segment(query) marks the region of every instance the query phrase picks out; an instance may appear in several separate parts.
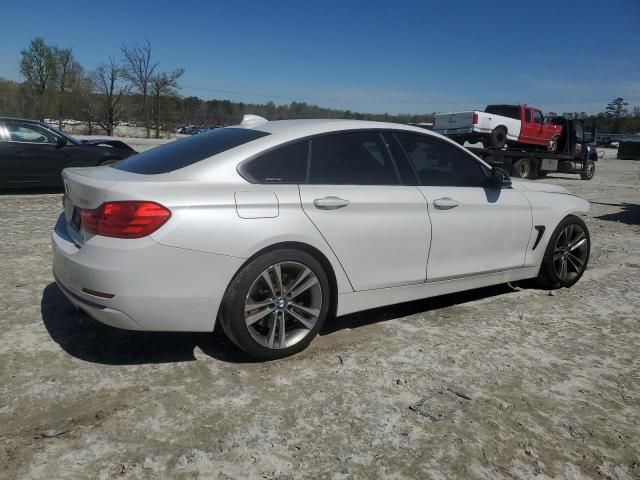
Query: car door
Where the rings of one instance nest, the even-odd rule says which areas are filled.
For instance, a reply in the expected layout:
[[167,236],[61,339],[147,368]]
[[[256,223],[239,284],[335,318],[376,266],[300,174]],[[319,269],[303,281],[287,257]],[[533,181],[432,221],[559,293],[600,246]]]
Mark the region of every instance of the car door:
[[12,178],[17,182],[50,185],[61,182],[59,176],[61,168],[62,150],[57,144],[58,137],[54,133],[39,125],[28,122],[22,122],[17,121],[5,121],[5,126],[9,139],[8,149],[9,153],[9,161],[12,165]]
[[526,142],[530,142],[535,135],[535,129],[533,121],[533,113],[532,108],[522,107],[522,123],[520,135],[520,140]]
[[533,109],[532,113],[533,117],[533,127],[531,135],[531,139],[532,143],[546,144],[544,137],[543,131],[544,119],[541,111]]
[[519,268],[524,265],[527,246],[533,229],[531,207],[524,195],[512,189],[493,189],[485,187],[491,170],[485,164],[462,148],[446,140],[425,134],[396,132],[395,136],[415,168],[419,181],[419,189],[427,200],[432,230],[431,246],[427,265],[427,281],[436,281]]
[[425,199],[415,186],[403,185],[380,131],[353,131],[342,133],[334,133],[311,138],[308,182],[300,185],[300,195],[304,211],[325,239],[341,263],[355,291],[383,288],[425,282],[431,228]]

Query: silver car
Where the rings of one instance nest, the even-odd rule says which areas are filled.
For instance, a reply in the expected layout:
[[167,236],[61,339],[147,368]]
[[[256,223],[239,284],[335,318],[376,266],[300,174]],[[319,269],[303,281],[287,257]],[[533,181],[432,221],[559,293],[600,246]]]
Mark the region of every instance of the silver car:
[[126,329],[164,331],[213,331],[217,321],[231,340],[249,355],[266,360],[286,356],[306,348],[326,319],[365,309],[533,277],[552,288],[572,286],[582,275],[588,262],[590,243],[588,228],[576,214],[587,212],[589,204],[563,188],[543,183],[511,180],[505,172],[491,167],[452,141],[421,128],[396,124],[342,120],[269,121],[248,115],[241,124],[166,144],[106,167],[66,169],[63,173],[65,189],[64,209],[53,231],[53,270],[58,285],[73,304],[104,324]]

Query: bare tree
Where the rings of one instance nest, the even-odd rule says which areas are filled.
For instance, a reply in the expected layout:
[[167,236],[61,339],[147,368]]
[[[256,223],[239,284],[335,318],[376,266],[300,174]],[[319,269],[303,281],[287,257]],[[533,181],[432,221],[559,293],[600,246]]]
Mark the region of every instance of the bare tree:
[[129,91],[129,87],[123,85],[123,72],[121,68],[111,56],[108,64],[101,64],[92,75],[91,81],[91,85],[85,92],[85,112],[89,123],[94,122],[102,128],[103,128],[108,136],[112,136],[115,127],[121,123],[124,106],[122,101],[124,96],[128,95]]
[[67,102],[67,96],[76,85],[82,75],[82,67],[75,59],[72,53],[72,49],[56,49],[57,69],[57,82],[58,104],[58,128],[63,129],[64,107]]
[[155,132],[155,138],[159,138],[159,134],[161,123],[161,101],[163,96],[176,94],[178,86],[177,80],[184,74],[184,68],[180,68],[169,72],[161,72],[154,75],[151,79],[151,90],[153,101],[153,105]]
[[34,100],[38,117],[42,122],[44,119],[44,115],[49,103],[53,89],[57,73],[57,64],[56,60],[55,49],[45,44],[44,39],[38,37],[31,41],[30,46],[21,52],[20,71],[25,78],[30,92]]
[[151,61],[151,47],[150,43],[147,39],[142,46],[135,44],[131,46],[122,45],[121,50],[124,57],[124,73],[126,77],[130,82],[135,91],[141,95],[142,99],[142,109],[147,138],[150,138],[150,129],[151,129],[149,100],[149,89],[151,80],[159,63]]

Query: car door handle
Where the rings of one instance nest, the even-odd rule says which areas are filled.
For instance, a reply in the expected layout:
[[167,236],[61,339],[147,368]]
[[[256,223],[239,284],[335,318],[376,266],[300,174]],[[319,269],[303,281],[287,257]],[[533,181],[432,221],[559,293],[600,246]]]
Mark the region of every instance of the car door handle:
[[452,199],[448,197],[438,199],[434,200],[433,204],[436,209],[444,210],[448,210],[457,207],[460,203],[456,200]]
[[315,199],[313,203],[316,208],[326,210],[332,210],[342,208],[347,206],[351,203],[347,200],[339,197],[333,196],[329,196],[319,199]]

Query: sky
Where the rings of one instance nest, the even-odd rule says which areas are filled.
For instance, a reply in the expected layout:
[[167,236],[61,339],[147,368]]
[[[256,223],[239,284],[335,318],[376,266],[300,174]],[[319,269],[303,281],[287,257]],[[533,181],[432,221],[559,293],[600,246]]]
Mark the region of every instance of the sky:
[[396,0],[290,1],[189,1],[141,0],[98,2],[29,0],[27,9],[23,2],[3,2],[0,15],[0,77],[21,81],[18,66],[21,52],[35,36],[43,37],[48,44],[72,48],[77,59],[89,70],[112,57],[121,59],[120,46],[149,40],[160,70],[185,69],[180,94],[256,103],[303,101],[331,108],[374,113],[430,113],[483,108],[488,103],[524,103],[557,113],[573,111],[600,112],[614,97],[623,97],[631,106],[640,106],[640,0],[500,2],[491,0],[421,1]]

